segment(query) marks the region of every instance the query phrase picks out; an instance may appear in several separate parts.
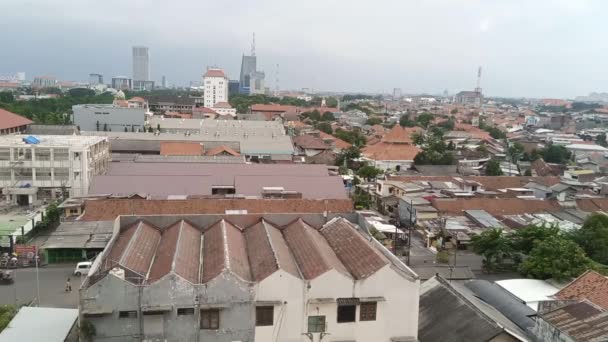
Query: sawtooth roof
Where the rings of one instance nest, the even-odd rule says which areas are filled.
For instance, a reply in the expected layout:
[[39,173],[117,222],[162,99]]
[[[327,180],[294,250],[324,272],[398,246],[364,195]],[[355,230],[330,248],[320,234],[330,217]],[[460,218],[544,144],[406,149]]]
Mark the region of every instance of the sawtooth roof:
[[113,244],[109,244],[107,253],[98,272],[106,272],[117,267],[126,270],[138,283],[152,283],[169,274],[175,274],[194,284],[208,283],[223,273],[229,272],[246,282],[259,282],[280,269],[298,278],[311,280],[331,270],[335,270],[354,279],[365,279],[390,263],[371,241],[365,239],[355,226],[344,218],[336,217],[320,228],[313,227],[300,218],[284,226],[279,226],[263,219],[245,227],[239,226],[224,218],[206,227],[198,227],[185,220],[178,221],[166,227],[157,227],[144,220],[140,220],[120,231]]

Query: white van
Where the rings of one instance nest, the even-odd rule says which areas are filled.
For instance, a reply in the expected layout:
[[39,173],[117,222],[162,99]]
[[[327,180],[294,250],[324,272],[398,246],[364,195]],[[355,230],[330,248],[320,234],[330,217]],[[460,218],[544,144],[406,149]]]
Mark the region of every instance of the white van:
[[79,262],[76,266],[74,273],[75,276],[88,275],[88,273],[92,265],[92,262],[88,261],[86,262]]

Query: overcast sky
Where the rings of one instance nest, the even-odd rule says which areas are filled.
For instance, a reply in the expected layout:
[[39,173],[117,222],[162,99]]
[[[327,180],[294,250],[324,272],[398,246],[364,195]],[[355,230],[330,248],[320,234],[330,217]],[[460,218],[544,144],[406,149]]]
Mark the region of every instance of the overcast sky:
[[238,79],[241,55],[249,51],[252,32],[256,32],[258,67],[266,72],[266,85],[275,88],[276,63],[280,65],[280,89],[311,88],[321,90],[360,92],[390,92],[397,86],[407,93],[441,93],[445,88],[451,93],[475,87],[477,67],[483,66],[482,89],[490,96],[571,97],[595,91],[608,91],[608,23],[608,1],[564,0],[310,0],[225,0],[0,0],[0,76],[24,70],[30,80],[34,75],[50,74],[65,80],[87,80],[90,72],[102,73],[107,81],[114,75],[131,75],[131,45],[144,45],[150,47],[152,79],[159,81],[164,74],[172,84],[183,85],[199,80],[206,66],[218,65],[227,71],[231,79]]

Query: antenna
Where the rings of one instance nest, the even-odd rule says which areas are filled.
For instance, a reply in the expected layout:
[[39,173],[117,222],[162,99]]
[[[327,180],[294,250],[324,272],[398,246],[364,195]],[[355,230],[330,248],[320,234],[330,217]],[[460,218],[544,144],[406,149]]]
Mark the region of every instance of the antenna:
[[477,83],[476,90],[480,90],[481,89],[480,86],[481,79],[482,73],[482,68],[480,65],[478,68],[477,79]]
[[251,56],[255,56],[255,31],[253,34],[253,38],[251,48]]
[[279,65],[277,62],[276,67],[276,71],[275,88],[276,86],[275,92],[275,96],[279,96],[280,91],[279,80]]

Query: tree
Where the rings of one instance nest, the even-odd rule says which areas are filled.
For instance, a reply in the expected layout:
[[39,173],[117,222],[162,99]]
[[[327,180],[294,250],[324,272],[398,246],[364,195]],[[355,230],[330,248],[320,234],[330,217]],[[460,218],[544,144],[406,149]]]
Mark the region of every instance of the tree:
[[378,124],[382,124],[382,119],[377,117],[372,117],[367,120],[366,125],[368,125],[372,126]]
[[528,257],[524,260],[519,269],[522,274],[538,279],[546,279],[553,278],[557,280],[564,280],[576,277],[594,266],[592,260],[587,257],[583,249],[573,241],[559,236],[554,236],[541,241],[536,241]]
[[572,234],[573,239],[579,244],[591,259],[602,264],[608,264],[608,216],[601,213],[593,213],[586,219],[581,228]]
[[558,236],[560,232],[559,228],[555,226],[535,225],[531,225],[517,230],[511,236],[511,240],[512,238],[514,248],[518,251],[524,254],[529,254],[533,248],[535,243],[549,238]]
[[570,151],[567,150],[564,146],[558,145],[551,145],[543,150],[542,154],[543,158],[547,163],[566,164],[569,159],[570,159],[571,155]]
[[14,102],[14,97],[12,93],[10,92],[0,92],[0,102],[3,103],[9,104]]
[[524,176],[532,176],[532,172],[531,169],[527,169],[524,173]]
[[433,120],[434,118],[433,114],[425,112],[417,116],[416,120],[417,124],[426,129],[430,124]]
[[516,142],[508,147],[508,155],[510,156],[510,160],[512,163],[516,163],[522,156],[525,149],[525,147],[520,143]]
[[416,123],[414,121],[410,120],[410,118],[409,114],[405,114],[401,116],[399,122],[400,126],[405,127],[412,127],[416,126]]
[[327,122],[320,122],[315,125],[316,129],[328,134],[333,134],[333,130],[331,124]]
[[512,260],[515,252],[511,241],[506,237],[501,229],[497,228],[487,230],[478,235],[474,235],[471,240],[471,244],[474,252],[484,257],[484,266],[489,270],[491,270],[498,266],[502,266],[508,260]]
[[413,144],[417,145],[421,145],[424,144],[425,140],[424,139],[424,135],[418,132],[413,132],[410,137],[411,137]]
[[328,107],[332,107],[334,108],[338,106],[338,100],[336,98],[332,97],[327,97],[326,100],[326,106]]
[[453,141],[450,141],[447,146],[447,150],[453,151],[457,148],[456,147]]
[[456,108],[453,109],[449,112],[452,114],[457,114],[458,113],[458,109]]
[[485,174],[488,176],[502,176],[503,174],[500,164],[497,160],[492,160],[487,161]]
[[373,166],[371,166],[367,165],[360,168],[357,172],[358,176],[367,180],[373,179],[377,177],[378,175],[382,173],[382,170],[378,169]]
[[85,88],[73,88],[68,91],[69,96],[76,97],[82,97],[93,96],[95,95],[95,91],[91,89]]
[[321,120],[326,121],[334,121],[335,119],[335,118],[332,112],[326,111],[326,113],[325,111],[321,117]]
[[360,158],[361,154],[359,148],[355,146],[351,146],[350,148],[344,149],[337,155],[336,160],[336,165],[338,166],[342,166],[346,164],[348,166],[352,161],[352,160]]
[[347,131],[339,128],[334,132],[334,136],[347,142],[358,147],[364,146],[366,143],[366,138],[357,130]]
[[606,140],[606,135],[607,134],[603,133],[596,136],[595,140],[597,144],[604,147],[608,147],[608,143]]

